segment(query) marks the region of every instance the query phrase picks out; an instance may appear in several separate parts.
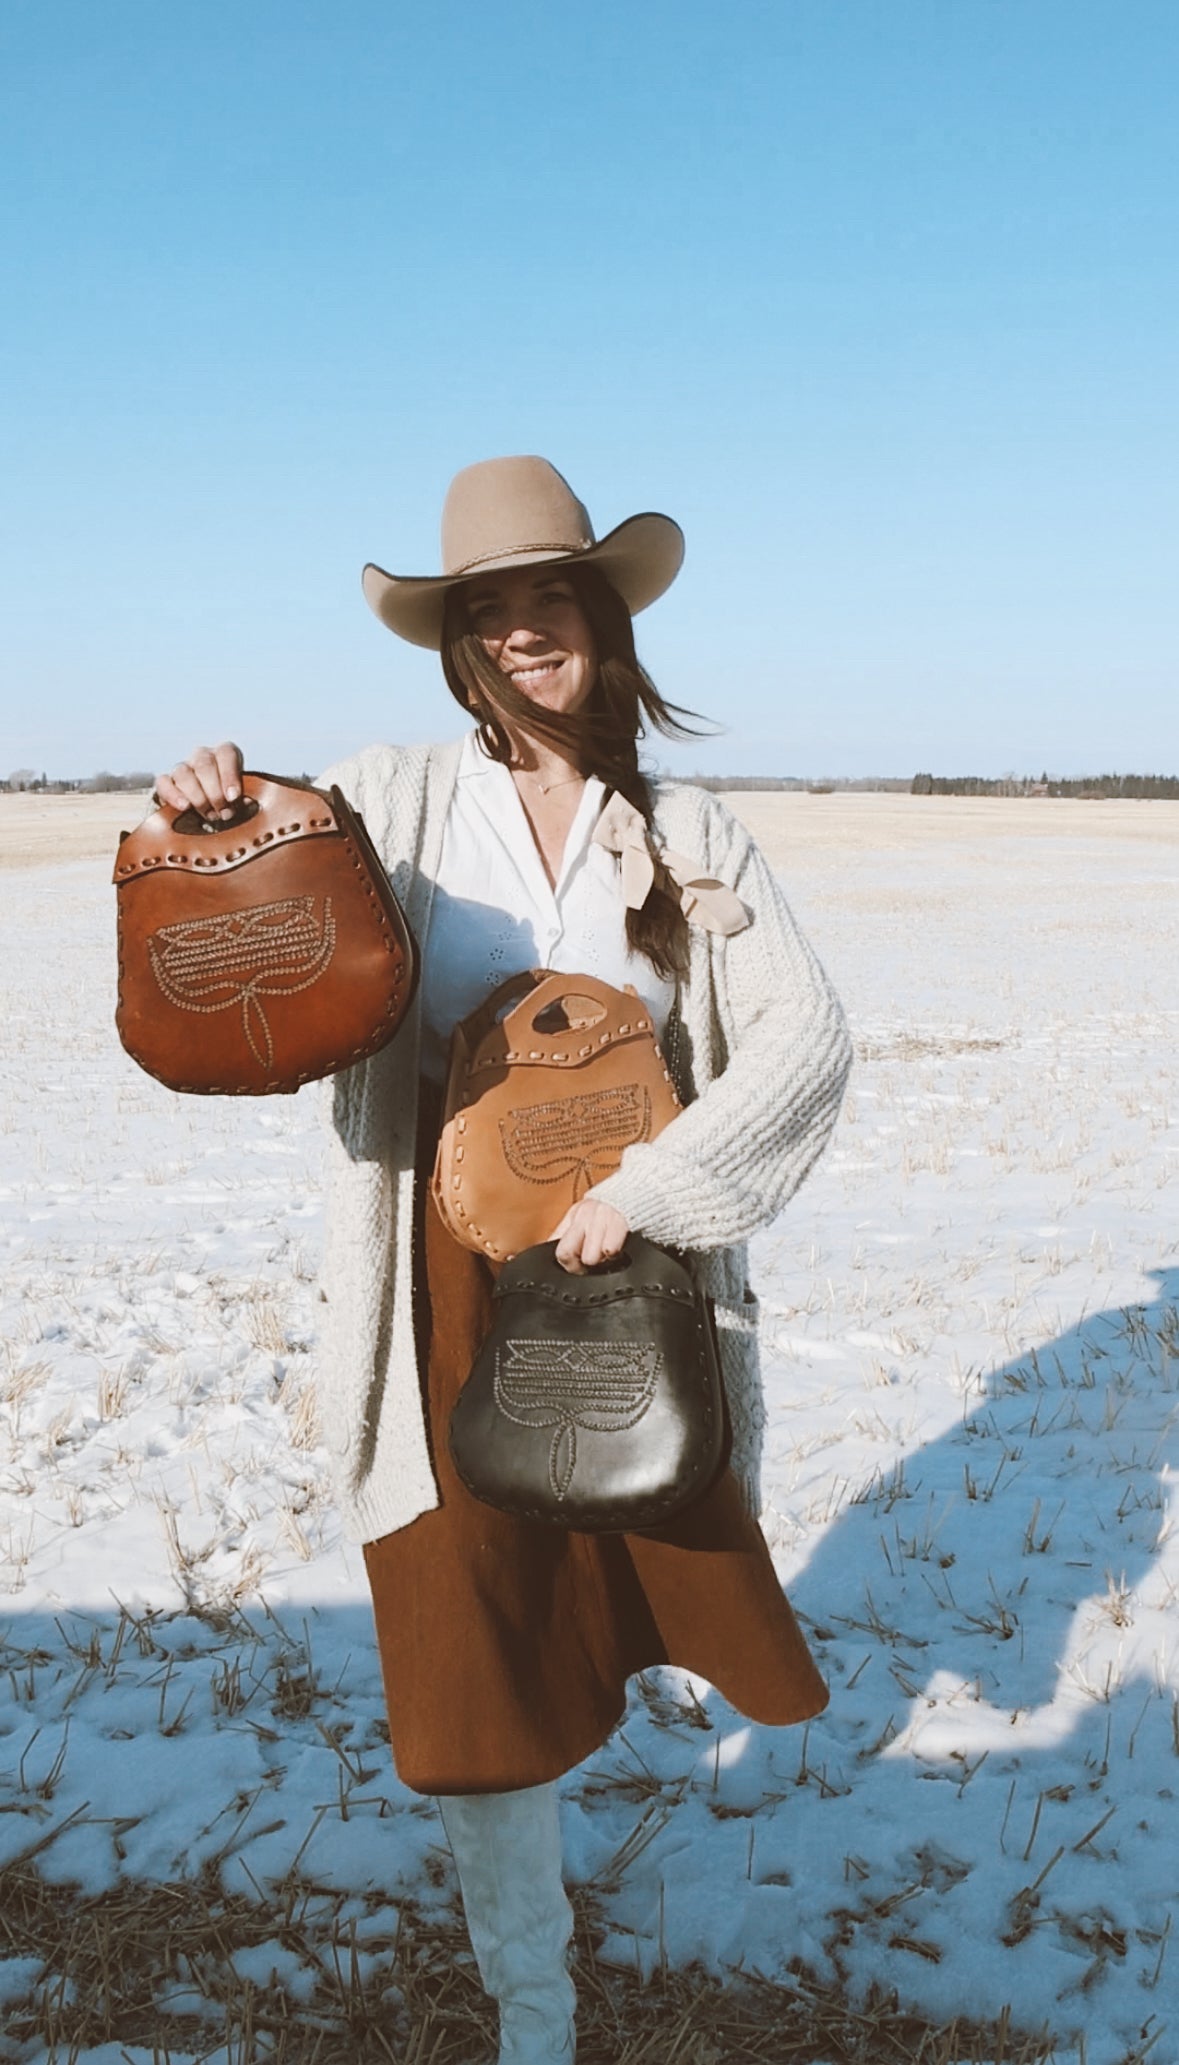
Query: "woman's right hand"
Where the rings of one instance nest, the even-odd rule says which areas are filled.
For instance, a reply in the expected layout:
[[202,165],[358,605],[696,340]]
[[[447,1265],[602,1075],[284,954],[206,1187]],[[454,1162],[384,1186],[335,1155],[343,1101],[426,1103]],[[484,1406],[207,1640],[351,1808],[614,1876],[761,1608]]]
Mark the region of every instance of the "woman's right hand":
[[199,746],[189,760],[178,763],[171,771],[157,777],[155,792],[161,806],[179,811],[194,807],[205,818],[230,818],[233,814],[232,806],[240,799],[243,758],[240,748],[228,740],[217,747]]

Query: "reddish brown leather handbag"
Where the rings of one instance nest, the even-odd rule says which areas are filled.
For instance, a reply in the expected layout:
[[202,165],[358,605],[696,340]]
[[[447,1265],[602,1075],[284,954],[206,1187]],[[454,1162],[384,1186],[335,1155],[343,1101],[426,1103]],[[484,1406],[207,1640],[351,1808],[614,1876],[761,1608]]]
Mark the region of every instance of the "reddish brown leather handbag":
[[653,1138],[682,1109],[648,1011],[633,987],[621,991],[593,977],[532,969],[504,982],[453,1034],[443,1124],[433,1178],[433,1193],[445,1222],[459,1243],[500,1261],[548,1239],[568,1208],[618,1167],[627,1145]]
[[242,801],[232,822],[208,823],[195,811],[157,810],[120,840],[113,878],[117,887],[119,984],[116,1023],[123,1046],[145,1070],[176,1091],[239,1095],[286,1093],[371,1055],[394,1036],[413,992],[418,964],[412,937],[360,818],[335,786],[329,792],[264,773],[245,772]]

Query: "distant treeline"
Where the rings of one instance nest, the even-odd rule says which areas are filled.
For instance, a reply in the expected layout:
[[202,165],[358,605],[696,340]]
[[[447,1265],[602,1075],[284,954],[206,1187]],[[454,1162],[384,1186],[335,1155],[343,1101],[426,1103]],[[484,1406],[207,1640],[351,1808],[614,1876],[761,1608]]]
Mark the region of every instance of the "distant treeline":
[[826,793],[850,791],[866,792],[883,791],[908,794],[912,786],[908,779],[897,777],[868,777],[862,778],[826,777],[816,778],[756,775],[727,775],[719,776],[694,774],[689,776],[672,778],[714,792],[759,791]]
[[942,777],[920,772],[913,777],[910,787],[913,795],[975,795],[1071,797],[1084,800],[1107,799],[1179,799],[1179,776],[1116,774],[1071,778],[1054,778],[1045,773],[1039,778],[1011,776],[993,779],[972,776]]
[[[839,792],[879,792],[974,796],[1174,799],[1179,797],[1179,776],[1116,774],[1071,778],[1005,776],[997,779],[974,776],[943,777],[924,772],[911,777],[815,778],[761,775],[696,775],[671,777],[714,792],[752,791],[824,794]],[[52,778],[21,768],[0,781],[0,791],[48,794],[151,791],[156,778],[152,772],[136,771],[124,774],[102,771],[85,778]],[[312,776],[304,772],[300,779],[310,784]]]
[[17,769],[0,783],[0,792],[50,794],[124,792],[152,790],[156,778],[153,772],[135,771],[125,775],[102,771],[85,778],[50,778],[43,772],[39,774],[30,769]]

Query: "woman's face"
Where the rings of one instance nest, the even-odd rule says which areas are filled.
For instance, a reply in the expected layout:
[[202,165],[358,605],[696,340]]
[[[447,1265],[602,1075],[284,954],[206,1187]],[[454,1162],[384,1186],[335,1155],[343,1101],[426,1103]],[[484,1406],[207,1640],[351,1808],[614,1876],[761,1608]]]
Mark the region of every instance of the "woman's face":
[[492,663],[507,677],[518,692],[548,710],[571,715],[587,701],[597,673],[597,654],[593,632],[571,581],[552,565],[514,569],[474,579],[467,586],[465,596],[469,624]]

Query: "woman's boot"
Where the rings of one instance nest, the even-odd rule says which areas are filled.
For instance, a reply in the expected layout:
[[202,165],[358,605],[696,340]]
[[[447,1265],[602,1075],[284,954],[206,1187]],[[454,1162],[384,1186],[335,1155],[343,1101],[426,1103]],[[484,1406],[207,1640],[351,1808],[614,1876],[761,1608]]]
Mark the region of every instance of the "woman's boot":
[[484,1987],[500,2006],[500,2065],[572,2065],[575,2047],[574,2026],[575,1990],[567,1968],[573,1916],[563,1885],[556,1785],[550,1784],[511,1792],[440,1796],[438,1805],[457,1868],[470,1939]]

